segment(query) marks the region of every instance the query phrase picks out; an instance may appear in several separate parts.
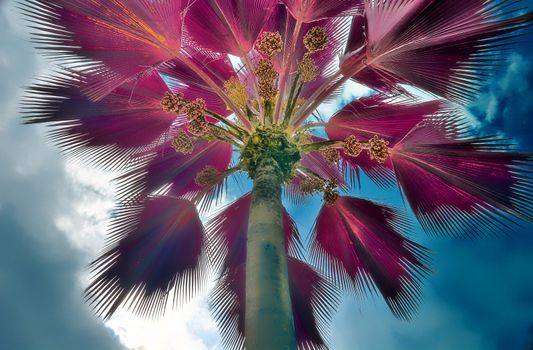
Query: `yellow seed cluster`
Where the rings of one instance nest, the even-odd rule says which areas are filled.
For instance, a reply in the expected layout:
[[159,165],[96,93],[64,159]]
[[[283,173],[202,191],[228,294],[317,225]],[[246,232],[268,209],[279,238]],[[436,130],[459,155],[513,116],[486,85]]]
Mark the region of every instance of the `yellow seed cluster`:
[[299,188],[302,193],[306,195],[322,191],[325,185],[325,183],[322,179],[315,176],[311,177],[309,177],[302,180],[300,184]]
[[359,156],[363,149],[363,146],[359,141],[354,135],[352,135],[347,138],[344,141],[343,147],[346,154],[350,156],[355,157]]
[[369,140],[369,146],[368,151],[370,158],[380,163],[384,163],[389,156],[389,149],[388,144],[390,143],[384,140],[385,139],[380,138],[376,135]]
[[318,67],[315,63],[314,61],[309,55],[305,54],[301,62],[299,63],[298,68],[298,72],[300,75],[300,79],[305,83],[311,82],[315,80],[317,76],[319,71]]
[[281,52],[283,47],[283,42],[280,32],[263,32],[260,37],[256,45],[257,50],[262,54],[270,58],[271,58]]
[[304,37],[303,41],[305,46],[310,53],[318,52],[325,49],[328,43],[328,36],[326,31],[323,27],[315,26],[308,31]]
[[326,186],[324,190],[324,202],[328,205],[334,205],[339,196],[338,192],[336,190],[337,185],[336,181],[330,180],[326,185]]
[[178,113],[182,111],[186,104],[185,100],[181,94],[171,94],[173,93],[166,91],[160,103],[162,108],[165,112],[169,112]]
[[243,83],[236,77],[232,77],[224,83],[224,88],[226,93],[231,101],[238,107],[242,109],[246,108],[248,100],[248,95],[246,89]]
[[196,176],[195,181],[198,185],[203,187],[207,186],[211,186],[215,185],[218,181],[220,176],[220,172],[215,168],[211,166],[209,166],[200,171]]
[[325,158],[328,163],[332,164],[336,164],[339,160],[339,155],[338,151],[335,148],[329,147],[325,148],[320,150],[320,154]]
[[172,140],[172,145],[175,150],[177,153],[186,154],[191,154],[193,151],[193,144],[186,132],[180,129],[177,133]]

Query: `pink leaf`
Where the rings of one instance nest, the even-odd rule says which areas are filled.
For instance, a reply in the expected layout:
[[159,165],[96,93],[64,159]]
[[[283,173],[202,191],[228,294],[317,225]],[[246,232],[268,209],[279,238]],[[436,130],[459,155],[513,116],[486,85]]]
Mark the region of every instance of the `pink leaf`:
[[222,0],[196,0],[188,7],[185,19],[186,29],[192,40],[204,48],[217,52],[232,54],[238,56],[242,56],[250,51],[264,24],[277,1],[273,0],[232,0],[228,1]]
[[56,58],[78,63],[78,67],[90,70],[94,77],[85,89],[91,99],[98,100],[128,80],[141,77],[159,64],[173,57],[179,52],[181,45],[182,13],[184,2],[180,0],[164,0],[155,2],[148,0],[109,0],[97,1],[75,0],[30,0],[23,5],[27,19],[39,30],[34,35],[34,41]]
[[356,14],[363,9],[362,0],[330,0],[326,1],[320,0],[281,0],[286,5],[293,17],[306,23],[337,16],[344,16]]
[[64,72],[61,74],[44,79],[28,89],[28,94],[23,101],[27,107],[24,111],[27,123],[37,123],[46,122],[52,125],[51,137],[68,154],[83,158],[90,163],[105,167],[115,168],[128,163],[136,152],[153,148],[160,142],[173,123],[179,122],[175,114],[163,112],[160,103],[161,99],[168,89],[157,73],[150,75],[138,81],[127,83],[116,89],[103,100],[96,102],[91,101],[84,95],[79,92],[85,81],[85,77],[74,73]]
[[415,214],[425,229],[437,234],[441,233],[458,236],[476,236],[493,234],[504,228],[509,215],[518,217],[531,221],[533,205],[531,188],[532,180],[531,173],[532,159],[530,155],[510,151],[505,141],[495,137],[471,137],[461,120],[455,117],[430,120],[414,130],[395,146],[391,156],[398,181]]
[[503,12],[509,13],[509,1],[501,1],[494,4],[485,0],[467,0],[463,1],[449,0],[401,0],[381,1],[365,0],[365,21],[360,18],[354,19],[348,50],[341,63],[341,70],[347,75],[382,90],[392,90],[399,83],[408,83],[453,100],[463,102],[473,97],[486,69],[490,69],[496,59],[502,42],[510,38],[516,30],[531,25],[532,13],[518,16],[517,12],[510,11],[515,17],[501,18]]
[[121,306],[127,306],[137,313],[146,316],[161,315],[164,311],[170,291],[175,287],[174,302],[193,296],[203,284],[205,275],[204,240],[203,227],[195,207],[189,201],[167,197],[154,197],[146,199],[143,203],[124,205],[117,210],[112,224],[107,248],[98,259],[91,264],[95,277],[86,291],[86,297],[97,313],[107,319]]
[[[208,109],[221,115],[226,116],[231,113],[228,109],[224,101],[206,84],[204,80],[195,73],[178,59],[173,59],[160,66],[158,70],[164,77],[170,89],[175,93],[181,93],[187,100],[193,100],[197,98],[201,98],[205,100]],[[219,86],[223,86],[224,82],[228,80],[236,74],[228,58],[213,54],[209,54],[202,52],[195,52],[187,56],[190,61],[209,76]]]
[[356,293],[372,292],[377,288],[395,315],[408,320],[416,309],[420,296],[420,279],[427,271],[427,251],[422,247],[402,236],[401,232],[409,228],[408,220],[397,211],[389,207],[379,205],[367,200],[341,196],[334,205],[323,207],[318,215],[312,239],[311,253],[318,266],[336,281],[340,285],[346,288],[355,288]]
[[373,96],[364,97],[349,103],[336,113],[329,121],[326,128],[326,131],[330,139],[343,140],[351,135],[355,135],[360,140],[367,140],[376,135],[390,142],[390,145],[394,145],[404,137],[414,127],[421,122],[446,108],[446,105],[441,101],[433,101],[417,103],[411,103],[408,101],[397,101],[391,100],[382,95],[371,95]]

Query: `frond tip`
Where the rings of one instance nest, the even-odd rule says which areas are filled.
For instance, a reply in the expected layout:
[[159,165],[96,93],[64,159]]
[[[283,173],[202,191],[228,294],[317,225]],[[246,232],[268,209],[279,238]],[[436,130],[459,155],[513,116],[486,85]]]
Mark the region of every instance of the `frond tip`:
[[195,294],[204,283],[206,263],[204,252],[204,234],[203,227],[195,207],[190,201],[168,197],[152,197],[139,204],[124,205],[117,210],[111,228],[106,250],[90,265],[95,276],[85,293],[86,298],[94,308],[97,314],[107,320],[120,306],[126,306],[139,315],[150,317],[161,315],[165,309],[170,293],[174,290],[174,303],[188,299]]

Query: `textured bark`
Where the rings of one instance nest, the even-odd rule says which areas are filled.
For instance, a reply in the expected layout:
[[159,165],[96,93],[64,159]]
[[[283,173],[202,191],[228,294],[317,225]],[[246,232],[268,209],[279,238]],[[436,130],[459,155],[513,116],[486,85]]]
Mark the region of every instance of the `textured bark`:
[[249,350],[296,350],[295,330],[290,297],[287,264],[282,223],[281,189],[282,177],[278,164],[273,159],[264,159],[258,167],[254,183],[247,241],[246,278],[245,335],[245,347]]

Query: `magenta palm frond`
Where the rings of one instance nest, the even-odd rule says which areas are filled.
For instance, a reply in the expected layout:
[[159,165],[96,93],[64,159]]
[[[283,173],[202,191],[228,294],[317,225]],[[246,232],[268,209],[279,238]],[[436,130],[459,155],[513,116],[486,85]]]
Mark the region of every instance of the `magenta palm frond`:
[[370,201],[351,197],[340,197],[334,205],[322,207],[317,219],[312,240],[311,253],[318,266],[340,285],[361,294],[369,292],[379,291],[395,315],[408,320],[416,309],[420,296],[420,278],[428,272],[427,261],[427,250],[402,235],[410,231],[409,222],[405,216],[392,208],[379,205]]
[[217,52],[233,54],[239,56],[248,53],[253,46],[257,37],[261,31],[265,22],[269,17],[277,1],[273,0],[252,0],[232,1],[214,0],[212,1],[195,1],[191,2],[186,11],[185,22],[187,30],[195,42],[203,48]]
[[171,58],[180,50],[182,33],[182,12],[186,3],[185,1],[170,1],[128,0],[87,1],[83,0],[29,0],[24,7],[24,11],[36,30],[34,42],[41,48],[46,49],[49,55],[70,64],[74,64],[81,68],[98,73],[99,78],[90,81],[83,89],[91,99],[100,99],[131,78],[147,73],[155,66]]
[[533,202],[531,195],[533,159],[531,155],[509,151],[509,141],[496,137],[473,137],[457,117],[450,117],[429,120],[415,128],[400,142],[393,149],[391,158],[400,185],[415,214],[424,228],[436,233],[464,236],[475,236],[492,234],[500,230],[505,230],[511,219],[509,215],[532,221]]
[[26,123],[51,123],[50,137],[60,145],[67,155],[81,158],[92,164],[109,169],[123,168],[134,161],[136,152],[151,150],[163,141],[171,126],[185,123],[185,118],[178,118],[163,111],[160,104],[161,96],[170,90],[158,74],[152,74],[139,81],[134,81],[123,84],[99,102],[93,102],[79,90],[87,81],[84,75],[69,71],[65,71],[51,78],[45,78],[27,90],[27,95],[24,101],[26,118]]
[[[69,157],[117,172],[118,206],[111,223],[109,239],[102,255],[92,264],[94,277],[85,295],[98,314],[108,319],[123,305],[144,316],[160,315],[173,294],[175,303],[188,299],[202,288],[211,268],[218,278],[210,301],[226,347],[240,350],[251,337],[245,334],[247,292],[257,286],[245,286],[247,277],[261,275],[259,265],[277,262],[275,287],[282,286],[288,325],[300,349],[326,349],[327,326],[343,292],[381,294],[396,317],[410,320],[420,301],[422,279],[428,274],[428,251],[406,236],[414,228],[401,210],[350,196],[353,185],[362,186],[361,172],[382,187],[397,185],[425,232],[466,238],[498,234],[519,220],[532,221],[532,155],[516,151],[506,139],[476,136],[454,103],[470,100],[489,71],[497,64],[511,40],[533,21],[532,13],[520,14],[512,1],[466,0],[334,0],[193,0],[26,0],[21,6],[33,30],[36,45],[60,65],[56,72],[31,86],[23,100],[25,123],[48,123],[51,137]],[[320,195],[324,203],[316,221],[307,252],[302,246],[296,223],[281,202],[282,193],[292,204],[303,205],[305,199]],[[316,108],[334,100],[351,79],[380,92],[345,103],[331,118],[324,118]],[[216,213],[209,213],[210,205],[221,200],[224,193],[233,194],[231,185],[237,173],[246,174],[253,180],[253,189]],[[408,84],[443,99],[420,101]],[[248,239],[262,232],[270,239]],[[248,251],[261,251],[260,257],[247,255]],[[209,217],[204,227],[199,212]]]
[[117,209],[110,230],[106,249],[102,255],[91,264],[96,277],[86,293],[87,299],[94,307],[97,313],[105,318],[109,318],[121,305],[127,305],[137,313],[149,316],[160,315],[165,309],[169,293],[174,292],[174,301],[179,302],[187,299],[194,295],[205,280],[205,243],[204,230],[194,205],[185,200],[168,197],[153,197],[140,204],[124,204]]
[[167,188],[167,195],[190,198],[202,191],[203,187],[195,181],[197,174],[207,167],[212,167],[221,172],[225,171],[230,164],[232,153],[231,145],[218,141],[209,142],[202,140],[193,142],[194,153],[188,154],[177,153],[172,145],[166,144],[148,156],[149,160],[117,177],[118,195],[122,198],[133,198],[139,196],[144,198],[162,188]]
[[[365,20],[355,17],[347,53],[342,60],[341,67],[344,73],[359,80],[359,73],[364,82],[381,89],[390,89],[401,83],[407,83],[456,101],[463,102],[475,96],[475,90],[498,56],[501,46],[511,37],[510,33],[530,24],[532,17],[531,13],[520,15],[509,8],[515,1],[507,0],[500,1],[470,0],[463,1],[449,0],[436,1],[414,0],[377,1],[365,0]],[[505,15],[518,15],[514,17],[501,18]]]
[[362,1],[358,0],[350,1],[352,0],[334,0],[330,1],[308,0],[282,0],[295,19],[305,23],[314,22],[321,19],[358,14],[362,9]]

